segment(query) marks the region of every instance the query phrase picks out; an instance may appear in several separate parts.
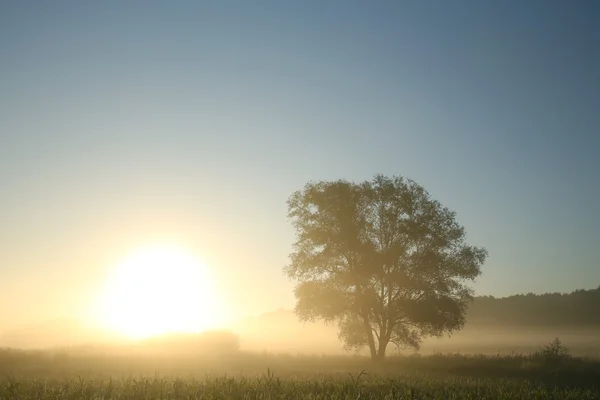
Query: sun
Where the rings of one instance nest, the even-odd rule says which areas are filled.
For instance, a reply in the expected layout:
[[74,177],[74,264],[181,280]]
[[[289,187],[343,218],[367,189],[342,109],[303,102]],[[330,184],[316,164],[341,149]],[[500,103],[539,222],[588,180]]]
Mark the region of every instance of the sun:
[[153,244],[134,250],[117,265],[107,282],[106,287],[101,297],[99,315],[102,323],[106,328],[137,339],[168,333],[197,332],[218,327],[224,316],[224,306],[212,279],[207,265],[196,255],[182,247],[165,244]]

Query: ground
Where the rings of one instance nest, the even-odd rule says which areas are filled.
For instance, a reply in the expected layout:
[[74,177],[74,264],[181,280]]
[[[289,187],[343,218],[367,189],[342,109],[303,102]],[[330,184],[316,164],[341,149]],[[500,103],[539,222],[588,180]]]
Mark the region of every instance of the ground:
[[28,352],[4,350],[0,352],[0,399],[155,399],[159,398],[178,399],[198,398],[215,399],[288,399],[292,398],[337,399],[381,398],[394,399],[522,399],[527,398],[550,399],[600,399],[600,360],[588,358],[513,355],[509,356],[443,355],[392,357],[381,363],[374,363],[364,357],[338,356],[300,356],[248,353],[177,355],[179,356],[105,353],[96,348],[78,351],[42,352]]

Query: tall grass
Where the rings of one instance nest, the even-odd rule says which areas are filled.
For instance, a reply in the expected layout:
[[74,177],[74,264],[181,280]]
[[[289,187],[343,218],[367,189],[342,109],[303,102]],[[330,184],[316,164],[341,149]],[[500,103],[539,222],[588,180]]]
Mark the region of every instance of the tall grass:
[[600,399],[600,360],[571,357],[555,343],[554,347],[546,347],[536,354],[524,355],[494,356],[453,354],[445,355],[391,357],[383,362],[375,364],[365,357],[303,356],[240,353],[220,356],[210,355],[204,357],[179,355],[174,357],[88,351],[84,352],[30,352],[0,349],[0,399],[293,399],[297,398],[316,399],[590,399]]
[[85,378],[24,380],[5,380],[0,383],[0,398],[5,399],[207,399],[403,399],[569,399],[575,400],[600,399],[600,393],[595,388],[571,388],[551,387],[525,381],[447,377],[443,378],[431,378],[400,375],[393,379],[377,376],[356,380],[322,376],[304,380],[280,378],[276,375],[265,375],[254,378],[224,376],[219,377],[193,378],[137,377],[98,380]]

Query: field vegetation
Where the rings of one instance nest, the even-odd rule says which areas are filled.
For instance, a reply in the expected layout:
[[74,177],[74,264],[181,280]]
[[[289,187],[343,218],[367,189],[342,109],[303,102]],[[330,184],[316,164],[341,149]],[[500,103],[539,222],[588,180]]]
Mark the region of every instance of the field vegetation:
[[113,348],[77,348],[52,351],[24,351],[5,349],[0,352],[0,399],[282,399],[301,398],[324,399],[541,399],[600,399],[600,359],[570,356],[567,348],[557,339],[529,355],[516,354],[498,356],[451,354],[393,356],[375,362],[365,356],[309,356],[244,352],[171,354],[143,352]]

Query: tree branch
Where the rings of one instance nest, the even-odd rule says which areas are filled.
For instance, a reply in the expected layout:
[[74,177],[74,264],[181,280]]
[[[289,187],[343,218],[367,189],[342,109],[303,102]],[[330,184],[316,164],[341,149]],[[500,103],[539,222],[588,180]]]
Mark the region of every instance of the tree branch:
[[376,329],[375,329],[371,327],[371,329],[375,335],[378,341],[380,340],[380,336]]

